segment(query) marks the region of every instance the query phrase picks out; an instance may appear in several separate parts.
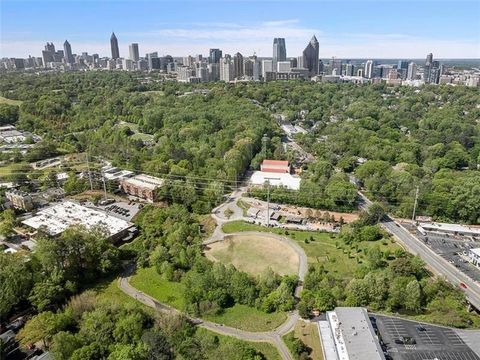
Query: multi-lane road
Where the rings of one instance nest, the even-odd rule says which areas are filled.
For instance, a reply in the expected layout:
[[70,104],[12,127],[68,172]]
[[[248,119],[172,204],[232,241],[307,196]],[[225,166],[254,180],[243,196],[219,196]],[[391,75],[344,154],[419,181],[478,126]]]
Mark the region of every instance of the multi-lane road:
[[[455,286],[459,286],[461,282],[466,285],[466,289],[462,287],[467,299],[476,309],[480,309],[480,288],[479,284],[432,250],[419,239],[412,234],[400,224],[387,215],[381,222],[381,226],[387,231],[394,236],[412,253],[421,257],[425,262],[430,270],[437,274],[442,276]],[[359,192],[359,195],[362,200],[361,207],[366,208],[372,203],[363,193]]]

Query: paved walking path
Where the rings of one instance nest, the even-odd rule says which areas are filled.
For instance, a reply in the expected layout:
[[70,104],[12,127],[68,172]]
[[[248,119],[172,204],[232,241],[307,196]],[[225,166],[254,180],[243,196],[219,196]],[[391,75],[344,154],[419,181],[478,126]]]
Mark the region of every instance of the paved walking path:
[[[293,360],[291,353],[283,341],[282,336],[293,330],[296,323],[300,318],[297,310],[288,313],[286,321],[274,330],[263,332],[254,332],[246,331],[201,319],[189,317],[192,322],[199,326],[222,335],[232,336],[239,339],[247,341],[268,342],[274,345],[277,349],[283,360]],[[225,202],[212,210],[212,216],[216,222],[216,227],[212,234],[208,239],[204,241],[204,245],[224,240],[226,235],[222,230],[223,224],[232,221],[241,220],[245,220],[242,209],[238,206],[237,202],[244,192],[245,188],[240,188],[227,197]],[[161,303],[152,297],[138,290],[129,283],[129,279],[135,270],[134,266],[130,266],[122,277],[119,278],[118,283],[119,288],[126,294],[147,306],[152,308],[161,313],[174,314],[181,314],[180,311],[168,305]],[[299,256],[299,264],[298,275],[300,282],[295,291],[295,296],[300,299],[303,281],[308,269],[307,261],[307,257],[303,249],[294,241],[286,237],[272,233],[248,231],[229,235],[255,235],[274,238],[289,245]],[[227,218],[225,212],[228,208],[232,214]]]

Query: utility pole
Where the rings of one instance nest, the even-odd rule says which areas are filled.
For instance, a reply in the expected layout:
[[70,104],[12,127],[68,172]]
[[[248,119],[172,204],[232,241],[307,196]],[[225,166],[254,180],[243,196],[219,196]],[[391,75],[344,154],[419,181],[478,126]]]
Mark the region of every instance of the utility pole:
[[104,199],[107,200],[107,194],[106,185],[104,173],[102,171],[103,190],[104,188]]
[[89,181],[91,191],[93,191],[93,187],[91,175],[89,163],[89,159],[88,152],[86,154],[87,162],[87,166]]
[[417,186],[415,194],[414,209],[413,207],[412,221],[415,221],[416,214],[416,210],[418,201],[419,190],[419,186]]
[[270,183],[271,182],[267,181],[268,186],[267,187],[267,227],[269,227],[270,212],[269,211],[270,195]]

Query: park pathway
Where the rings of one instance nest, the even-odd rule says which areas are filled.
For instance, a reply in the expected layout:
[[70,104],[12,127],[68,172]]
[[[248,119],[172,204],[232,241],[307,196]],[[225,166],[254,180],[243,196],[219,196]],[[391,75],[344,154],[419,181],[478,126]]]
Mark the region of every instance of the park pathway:
[[[270,343],[276,347],[280,355],[283,360],[293,360],[292,355],[283,340],[282,336],[293,330],[297,321],[301,319],[296,309],[288,313],[286,321],[278,327],[270,331],[262,332],[253,332],[242,330],[235,328],[197,318],[188,317],[196,325],[222,335],[231,336],[245,341],[266,342]],[[238,206],[237,201],[245,191],[245,188],[239,188],[227,197],[226,201],[212,210],[212,216],[216,222],[216,227],[209,238],[202,243],[206,245],[224,240],[226,235],[222,230],[222,226],[226,223],[239,220],[245,220],[242,209]],[[183,314],[180,311],[166,304],[160,302],[132,286],[129,282],[130,277],[134,273],[135,269],[134,265],[130,265],[122,276],[118,279],[118,286],[124,293],[160,313],[169,314]],[[308,269],[307,261],[307,257],[303,249],[294,241],[286,237],[272,233],[264,232],[247,231],[247,232],[228,234],[229,235],[254,235],[274,238],[289,245],[299,256],[299,263],[298,276],[300,281],[295,290],[295,297],[300,298],[303,287],[303,282]],[[230,210],[230,217],[225,216],[226,210]]]

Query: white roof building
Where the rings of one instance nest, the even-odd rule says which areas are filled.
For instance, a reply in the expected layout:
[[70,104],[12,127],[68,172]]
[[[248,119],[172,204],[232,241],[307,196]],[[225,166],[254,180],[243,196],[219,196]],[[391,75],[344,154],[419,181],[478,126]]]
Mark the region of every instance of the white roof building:
[[251,185],[264,185],[268,181],[271,186],[282,186],[292,190],[299,190],[300,186],[301,178],[298,176],[292,175],[288,173],[277,173],[269,172],[255,171],[252,175],[250,181]]
[[26,219],[22,223],[36,230],[43,226],[47,233],[52,236],[57,236],[72,226],[78,225],[82,225],[89,229],[96,226],[104,226],[111,238],[112,237],[132,227],[134,225],[124,220],[108,214],[102,211],[86,207],[71,201],[65,201],[38,212],[36,216]]
[[435,232],[439,232],[457,234],[462,235],[475,236],[480,237],[480,227],[473,227],[462,225],[456,224],[442,223],[438,223],[432,222],[434,223],[420,223],[419,226],[426,231]]
[[[364,308],[356,307],[338,307],[333,311],[327,312],[327,318],[328,328],[325,323],[319,329],[321,333],[321,338],[327,340],[326,343],[330,345],[325,349],[327,354],[326,360],[334,359],[345,360],[385,360],[385,356],[372,326],[367,312]],[[333,337],[333,345],[330,339]]]

